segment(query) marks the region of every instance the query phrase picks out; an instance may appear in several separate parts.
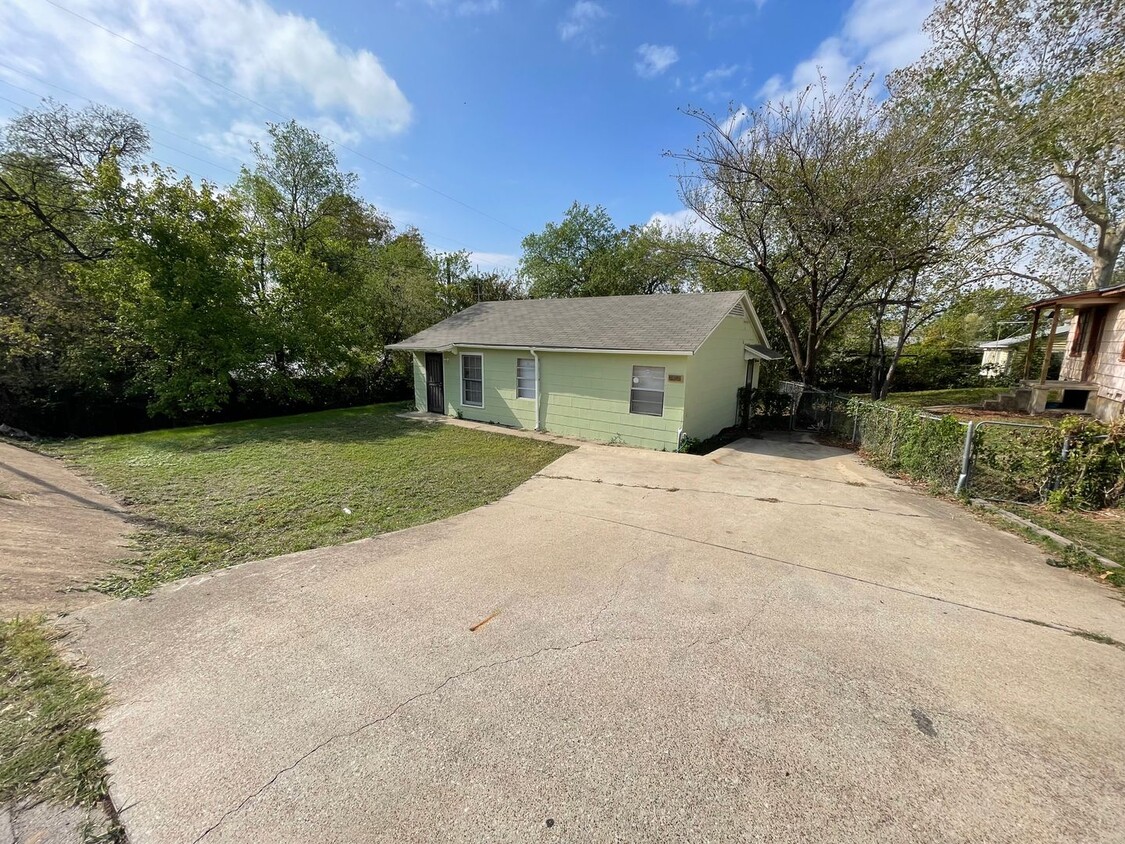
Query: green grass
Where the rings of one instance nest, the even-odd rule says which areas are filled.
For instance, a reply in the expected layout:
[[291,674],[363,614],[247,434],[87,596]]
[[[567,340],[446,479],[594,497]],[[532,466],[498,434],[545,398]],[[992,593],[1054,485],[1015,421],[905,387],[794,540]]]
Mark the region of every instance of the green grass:
[[947,405],[977,405],[986,399],[993,398],[1007,390],[1000,387],[986,387],[984,388],[963,388],[895,393],[888,394],[887,401],[892,404],[918,408]]
[[3,673],[3,684],[0,688],[0,803],[27,797],[46,798],[89,807],[106,796],[106,769],[99,738],[93,723],[106,698],[102,685],[71,667],[58,654],[55,647],[56,633],[39,619],[17,619],[0,622],[0,663]]
[[1062,536],[1093,552],[1125,565],[1125,510],[1118,508],[1091,513],[1073,510],[1053,511],[1045,507],[1009,505],[1012,512]]
[[133,571],[98,584],[99,589],[118,595],[145,595],[160,583],[254,559],[350,541],[447,517],[496,500],[570,449],[554,443],[397,418],[405,405],[393,404],[57,443],[46,450],[65,458],[120,497],[148,524],[138,535],[139,558],[130,563]]
[[[1094,578],[1110,586],[1125,590],[1125,569],[1105,568],[1084,547],[1062,546],[1054,540],[1026,527],[985,509],[973,508],[971,512],[979,519],[1003,531],[1014,534],[1043,549],[1053,556],[1048,559],[1048,564],[1060,568],[1067,568]],[[1077,542],[1081,541],[1079,535],[1069,534],[1050,526],[1044,520],[1036,519],[1030,511],[1037,508],[1009,505],[1010,511]]]

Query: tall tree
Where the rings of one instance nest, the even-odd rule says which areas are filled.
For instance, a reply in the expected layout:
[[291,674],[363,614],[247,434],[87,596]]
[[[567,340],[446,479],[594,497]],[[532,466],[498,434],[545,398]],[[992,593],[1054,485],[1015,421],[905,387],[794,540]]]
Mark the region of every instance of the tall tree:
[[117,305],[119,326],[143,351],[133,387],[151,396],[149,412],[175,416],[220,410],[229,398],[234,373],[256,362],[257,336],[251,314],[242,217],[235,202],[205,181],[198,188],[188,178],[178,181],[156,167],[128,185],[122,214],[116,224],[116,255],[98,270],[109,279],[104,294]]
[[1089,262],[1088,288],[1113,285],[1125,235],[1125,36],[1125,7],[1120,0],[943,0],[925,25],[934,45],[918,63],[891,79],[896,94],[945,105],[946,112],[955,110],[968,118],[959,141],[983,154],[976,196],[986,214],[1014,243],[1050,239],[1078,252]]
[[574,202],[559,223],[548,222],[541,233],[528,234],[522,241],[523,253],[520,263],[520,272],[529,282],[530,295],[537,298],[606,295],[613,285],[612,262],[616,247],[618,231],[605,208],[600,205],[593,207]]
[[121,202],[124,173],[147,150],[147,134],[137,121],[122,112],[95,106],[79,110],[47,100],[38,108],[12,118],[0,137],[0,420],[31,427],[67,426],[95,417],[101,408],[129,406],[126,390],[135,372],[134,361],[120,350],[116,300],[103,294],[97,268],[117,250],[109,225]]
[[0,140],[0,231],[7,249],[15,250],[26,258],[88,261],[106,257],[112,248],[97,225],[112,204],[123,172],[148,151],[148,135],[144,127],[127,113],[93,104],[79,111],[47,99],[39,109],[26,111],[9,121]]
[[931,244],[919,231],[913,212],[920,201],[914,189],[922,162],[911,159],[912,149],[898,141],[886,109],[869,95],[868,84],[856,73],[839,93],[830,90],[825,80],[793,97],[720,118],[698,109],[690,113],[705,126],[697,147],[681,155],[690,168],[681,174],[682,200],[717,232],[703,258],[734,274],[751,273],[769,301],[800,378],[807,383],[817,383],[819,362],[830,338],[855,313],[885,298],[891,280],[928,261]]
[[362,319],[368,318],[359,307],[364,279],[370,270],[373,253],[391,233],[391,225],[378,211],[355,195],[356,175],[340,171],[332,146],[313,131],[293,122],[268,125],[269,144],[254,146],[256,162],[253,171],[245,167],[234,191],[243,206],[254,257],[253,302],[280,387],[294,390],[297,376],[340,374],[360,364],[365,352],[356,340],[363,332]]
[[583,205],[575,201],[559,223],[549,222],[541,232],[524,237],[520,273],[529,282],[529,294],[534,297],[561,297],[627,295],[677,292],[693,284],[691,250],[686,248],[687,234],[662,228],[659,224],[634,225],[618,230],[604,207]]

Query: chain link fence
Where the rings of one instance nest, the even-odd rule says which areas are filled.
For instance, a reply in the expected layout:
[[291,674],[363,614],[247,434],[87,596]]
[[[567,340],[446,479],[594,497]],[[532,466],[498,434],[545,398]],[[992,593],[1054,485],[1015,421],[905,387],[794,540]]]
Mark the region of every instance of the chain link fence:
[[[1058,426],[993,420],[963,421],[951,416],[940,416],[907,408],[830,393],[793,382],[782,382],[780,390],[789,400],[788,429],[794,431],[809,431],[856,446],[868,461],[891,474],[907,476],[945,491],[993,501],[1033,504],[1046,502],[1074,469],[1069,461],[1072,441]],[[1096,437],[1091,440],[1106,441],[1107,437]]]

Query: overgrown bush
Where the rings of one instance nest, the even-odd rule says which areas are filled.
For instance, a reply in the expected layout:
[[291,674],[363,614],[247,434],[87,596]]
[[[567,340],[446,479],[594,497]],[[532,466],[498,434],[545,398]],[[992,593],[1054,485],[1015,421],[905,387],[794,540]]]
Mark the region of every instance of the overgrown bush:
[[[1108,425],[1087,418],[1070,416],[1057,426],[1009,426],[984,423],[975,428],[970,486],[972,496],[1026,503],[1046,503],[1056,509],[1072,508],[1093,510],[1116,506],[1125,498],[1125,418]],[[966,426],[951,416],[937,418],[910,408],[897,408],[861,399],[851,399],[847,411],[858,419],[857,429],[862,451],[870,462],[891,473],[901,474],[953,491],[960,473]]]
[[1027,503],[1040,503],[1046,501],[1059,478],[1064,439],[1060,430],[1054,426],[1018,427],[983,424],[977,427],[974,437],[974,451],[971,486],[974,495],[985,498]]
[[966,427],[953,417],[934,418],[911,408],[892,408],[884,404],[853,398],[848,405],[848,412],[858,418],[858,432],[862,452],[872,463],[889,472],[903,475],[948,489],[955,487],[960,469]]
[[1047,500],[1053,507],[1075,507],[1083,509],[1100,509],[1115,506],[1125,497],[1125,418],[1120,418],[1108,425],[1080,417],[1068,417],[1058,428],[1067,441],[1067,453],[1055,487]]

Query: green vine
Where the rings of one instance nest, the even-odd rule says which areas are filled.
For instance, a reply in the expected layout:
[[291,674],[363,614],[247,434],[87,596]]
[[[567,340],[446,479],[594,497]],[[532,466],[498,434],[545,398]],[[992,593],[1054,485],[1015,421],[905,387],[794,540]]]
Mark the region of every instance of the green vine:
[[[1054,509],[1074,508],[1092,510],[1117,506],[1125,497],[1125,418],[1106,424],[1084,417],[1069,417],[1057,425],[1016,426],[982,423],[975,429],[970,480],[970,493],[990,498],[1030,503],[1046,503]],[[966,426],[951,416],[936,418],[909,408],[894,408],[859,398],[848,402],[848,413],[855,418],[860,448],[869,461],[888,472],[904,475],[946,489],[954,489],[960,474]]]

